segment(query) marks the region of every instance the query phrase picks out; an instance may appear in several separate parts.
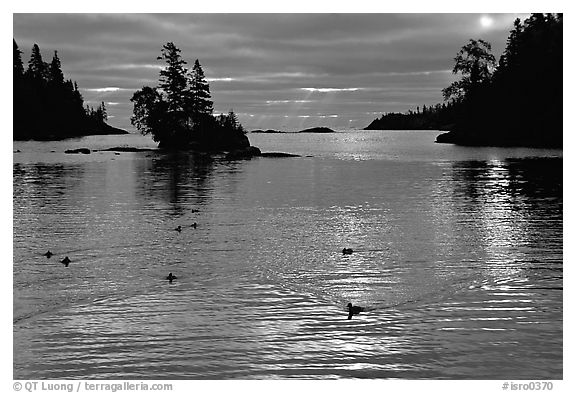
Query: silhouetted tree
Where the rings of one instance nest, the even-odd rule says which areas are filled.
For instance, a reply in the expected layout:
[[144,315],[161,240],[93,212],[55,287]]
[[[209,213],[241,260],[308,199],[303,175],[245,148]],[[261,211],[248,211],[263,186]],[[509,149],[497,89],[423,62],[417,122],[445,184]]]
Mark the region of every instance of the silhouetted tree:
[[190,76],[189,77],[189,92],[191,100],[189,109],[193,114],[194,118],[200,119],[202,117],[208,115],[212,115],[213,107],[213,103],[211,100],[211,96],[208,82],[206,81],[204,73],[198,59],[196,59]]
[[165,61],[167,66],[160,71],[159,87],[155,88],[145,86],[140,90],[136,91],[131,99],[134,105],[131,123],[143,134],[152,134],[154,140],[158,142],[160,147],[183,149],[193,148],[207,150],[228,150],[250,146],[241,126],[234,115],[234,126],[219,121],[213,117],[213,103],[211,99],[210,90],[200,63],[197,59],[191,71],[185,67],[186,62],[180,57],[180,50],[173,43],[169,42],[161,50],[162,55],[157,58]]
[[62,86],[64,81],[64,77],[63,73],[61,69],[61,63],[59,57],[58,59],[57,51],[54,51],[54,55],[49,68],[49,76],[50,80],[53,84],[58,86]]
[[462,47],[455,58],[455,64],[452,72],[455,74],[461,73],[463,78],[453,83],[447,88],[443,89],[443,95],[446,100],[453,99],[459,100],[465,96],[473,93],[480,88],[480,86],[489,82],[496,65],[495,57],[490,53],[491,49],[491,45],[487,42],[483,40],[475,40],[471,39],[468,44]]
[[21,56],[22,52],[19,49],[17,44],[15,40],[13,38],[13,68],[14,78],[20,78],[23,76],[24,72],[24,68]]
[[14,118],[13,139],[54,139],[98,133],[117,133],[121,131],[105,124],[107,117],[106,109],[103,102],[96,110],[89,108],[84,108],[84,101],[76,82],[64,79],[60,60],[56,50],[50,64],[44,62],[38,45],[34,44],[26,72],[23,72],[23,66],[20,51],[14,39]]
[[185,67],[186,62],[180,56],[180,49],[175,46],[173,42],[169,42],[162,47],[161,54],[157,59],[164,60],[168,65],[160,71],[159,88],[164,92],[169,111],[176,113],[185,111],[186,96],[185,93],[187,85],[187,71]]
[[494,71],[495,60],[489,53],[489,44],[473,40],[461,50],[456,58],[455,72],[462,72],[463,78],[442,91],[445,99],[458,102],[459,113],[454,119],[454,131],[442,136],[439,140],[468,144],[493,145],[562,146],[562,115],[563,19],[562,14],[533,14],[523,22],[517,19],[509,35],[506,47]]
[[30,59],[28,65],[27,73],[30,78],[38,82],[47,80],[47,64],[43,61],[42,56],[40,52],[39,46],[35,43],[32,49],[32,54]]

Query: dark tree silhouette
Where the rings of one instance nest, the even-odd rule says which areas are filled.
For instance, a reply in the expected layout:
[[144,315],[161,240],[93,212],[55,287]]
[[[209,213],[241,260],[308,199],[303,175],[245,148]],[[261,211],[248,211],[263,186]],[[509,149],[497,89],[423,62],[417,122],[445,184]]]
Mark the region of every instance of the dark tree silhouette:
[[213,103],[211,100],[211,96],[208,82],[206,81],[204,73],[198,59],[196,59],[189,80],[189,92],[191,101],[189,110],[192,111],[195,118],[199,119],[204,116],[208,115],[212,115],[213,109]]
[[57,51],[55,51],[52,61],[49,68],[49,79],[54,85],[58,86],[62,86],[64,81],[64,77],[63,73],[61,69],[61,63],[59,57],[58,59]]
[[36,43],[33,45],[31,57],[28,63],[28,68],[26,72],[29,77],[37,82],[46,81],[47,77],[47,72],[48,66],[43,60],[40,51],[39,47]]
[[[221,115],[217,120],[213,116],[213,104],[208,83],[205,78],[203,70],[197,59],[191,71],[185,67],[186,62],[181,58],[180,49],[170,42],[162,46],[161,55],[157,59],[166,61],[166,67],[160,71],[159,86],[155,88],[146,86],[135,92],[131,100],[134,106],[130,122],[143,134],[152,134],[153,139],[159,143],[159,147],[175,149],[218,150],[234,150],[249,147],[249,142],[242,127],[239,123],[235,114]],[[233,121],[228,118],[233,115]]]
[[38,45],[34,44],[28,66],[25,73],[20,52],[14,39],[13,65],[14,71],[14,123],[13,136],[14,140],[37,139],[58,139],[77,136],[96,134],[127,133],[125,131],[117,129],[106,124],[107,115],[103,102],[97,110],[90,108],[84,108],[84,101],[76,83],[65,79],[56,50],[50,64],[44,62]]
[[186,90],[187,82],[187,71],[184,66],[187,64],[180,56],[180,49],[175,46],[171,41],[163,46],[161,51],[162,55],[157,58],[160,60],[164,60],[168,65],[160,71],[159,87],[164,93],[168,107],[169,112],[180,114],[185,112],[185,108],[186,96],[182,93]]
[[485,84],[489,82],[496,65],[496,61],[494,55],[490,53],[491,49],[491,45],[487,42],[483,40],[475,40],[471,39],[468,44],[462,47],[455,58],[455,64],[452,72],[455,74],[462,73],[462,78],[443,90],[443,95],[446,101],[452,99],[459,100],[466,96],[472,95]]
[[22,52],[19,49],[17,44],[15,40],[13,40],[13,70],[14,78],[20,78],[23,76],[24,72],[24,68],[21,56]]
[[533,14],[523,22],[517,19],[510,32],[505,49],[497,64],[490,50],[490,44],[481,40],[471,40],[456,54],[453,72],[461,74],[462,78],[443,90],[443,95],[446,101],[443,105],[403,114],[387,114],[373,121],[367,129],[448,129],[452,131],[438,136],[437,142],[442,142],[472,145],[562,147],[563,89],[562,77],[563,63],[563,14]]

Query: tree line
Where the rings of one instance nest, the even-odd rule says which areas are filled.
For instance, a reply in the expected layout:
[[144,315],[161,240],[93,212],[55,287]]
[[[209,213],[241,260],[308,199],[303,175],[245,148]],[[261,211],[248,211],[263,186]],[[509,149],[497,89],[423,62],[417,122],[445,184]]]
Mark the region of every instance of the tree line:
[[130,121],[143,135],[150,134],[161,148],[208,150],[232,150],[245,148],[249,146],[249,142],[244,130],[236,115],[232,110],[227,114],[213,116],[213,103],[211,99],[210,88],[199,61],[195,60],[192,70],[186,67],[187,62],[182,59],[181,51],[173,42],[168,42],[161,48],[161,54],[157,59],[165,62],[166,66],[160,71],[158,87],[145,86],[135,92],[131,100],[133,104],[133,114]]
[[44,61],[39,46],[35,43],[32,48],[30,60],[25,70],[22,58],[22,52],[14,39],[13,42],[13,101],[14,105],[13,128],[13,140],[40,139],[54,139],[104,133],[117,133],[124,132],[106,124],[107,118],[107,113],[104,101],[97,107],[84,106],[84,101],[77,84],[69,79],[65,79],[57,51],[55,51],[50,63]]
[[456,54],[453,72],[462,77],[442,91],[445,103],[426,110],[401,114],[387,114],[369,124],[368,129],[392,129],[399,124],[412,129],[450,129],[449,133],[440,136],[437,141],[473,145],[492,145],[562,147],[562,70],[563,14],[533,14],[525,20],[516,19],[507,41],[506,47],[498,62],[491,52],[491,44],[485,41],[472,39]]

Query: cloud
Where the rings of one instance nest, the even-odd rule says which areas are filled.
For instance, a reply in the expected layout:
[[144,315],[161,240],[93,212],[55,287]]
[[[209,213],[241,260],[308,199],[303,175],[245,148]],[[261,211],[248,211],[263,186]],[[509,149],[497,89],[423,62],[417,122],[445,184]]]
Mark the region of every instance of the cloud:
[[362,89],[358,88],[301,88],[301,90],[312,92],[320,92],[324,93],[337,92],[352,92],[357,91]]
[[234,80],[235,79],[231,78],[227,77],[228,78],[207,78],[205,79],[209,82],[230,82]]
[[80,90],[91,92],[102,93],[116,92],[124,90],[129,90],[127,89],[126,89],[118,87],[106,87],[102,88],[85,88]]
[[[131,99],[133,92],[145,85],[154,86],[158,83],[158,72],[166,63],[155,61],[166,41],[174,42],[189,65],[197,58],[203,66],[216,108],[227,112],[231,107],[237,112],[254,114],[243,119],[248,122],[266,118],[279,119],[286,115],[291,119],[312,114],[338,114],[338,118],[309,117],[309,121],[332,121],[347,125],[350,120],[369,123],[372,119],[370,114],[407,110],[419,105],[442,102],[441,89],[449,85],[455,78],[451,73],[454,56],[470,37],[490,41],[497,58],[503,50],[514,19],[526,15],[508,14],[489,14],[494,21],[490,29],[482,28],[478,22],[482,14],[385,14],[381,13],[321,14],[115,14],[17,14],[13,16],[13,33],[26,65],[33,42],[38,42],[45,60],[50,60],[54,50],[58,51],[65,77],[78,82],[86,101],[98,102],[103,97],[114,96],[108,113],[115,116],[113,125],[130,129]],[[274,128],[276,123],[258,124],[263,128]]]

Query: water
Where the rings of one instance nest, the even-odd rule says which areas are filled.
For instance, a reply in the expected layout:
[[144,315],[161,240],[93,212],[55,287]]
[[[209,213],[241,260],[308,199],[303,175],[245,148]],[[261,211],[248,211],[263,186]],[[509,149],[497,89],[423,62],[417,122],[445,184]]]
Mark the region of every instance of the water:
[[[138,136],[102,136],[55,142],[14,142],[13,187],[14,214],[13,263],[14,379],[233,379],[314,378],[563,379],[562,154],[560,150],[472,148],[433,144],[437,132],[348,131],[334,134],[250,135],[251,142],[265,151],[281,151],[302,154],[303,158],[259,158],[247,161],[227,161],[222,157],[152,152],[125,153],[97,152],[87,155],[65,155],[63,150],[80,147],[99,148],[122,145],[153,147],[151,140]],[[370,309],[348,321],[345,305],[350,301]],[[170,271],[179,278],[170,285],[164,278]],[[72,260],[68,269],[58,262],[66,255]],[[346,246],[356,250],[345,257],[341,251]],[[42,255],[49,249],[55,254],[50,260]]]

